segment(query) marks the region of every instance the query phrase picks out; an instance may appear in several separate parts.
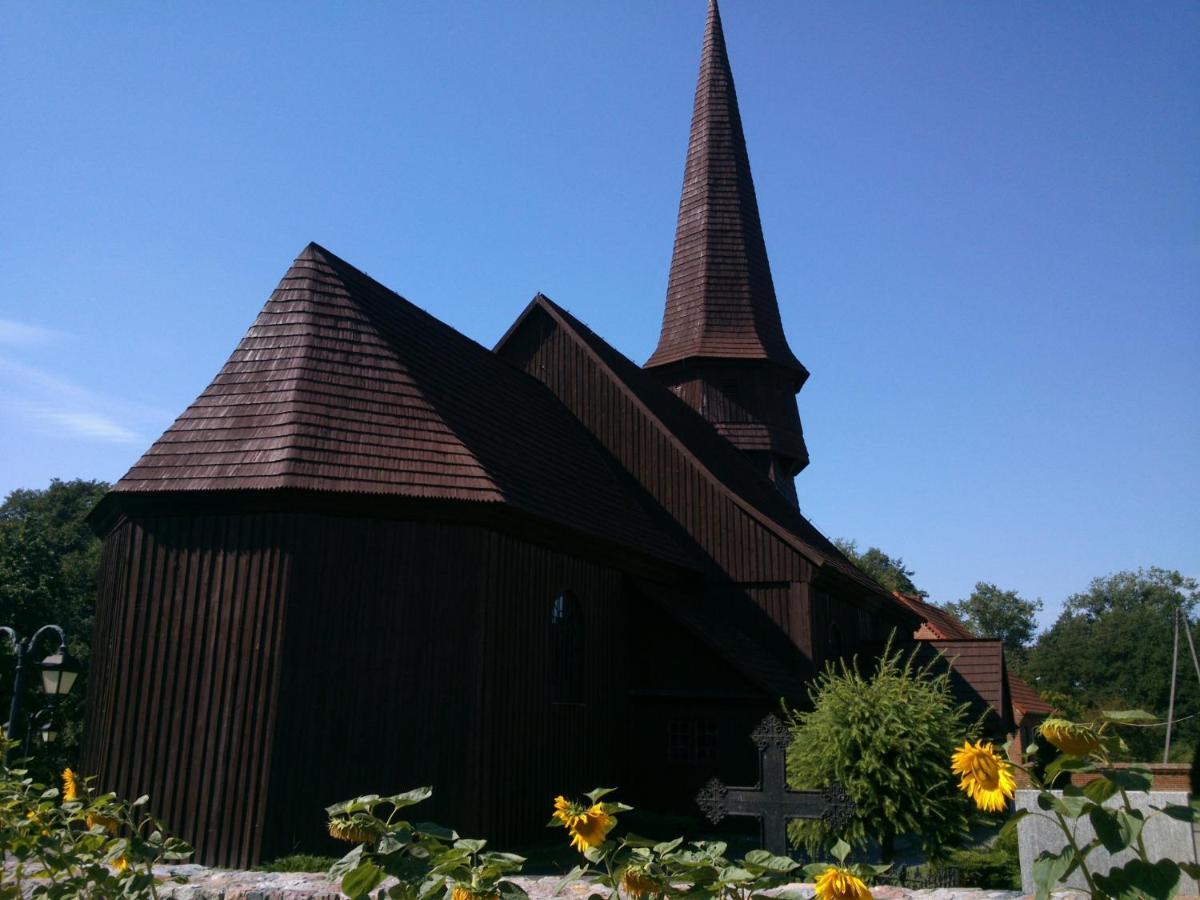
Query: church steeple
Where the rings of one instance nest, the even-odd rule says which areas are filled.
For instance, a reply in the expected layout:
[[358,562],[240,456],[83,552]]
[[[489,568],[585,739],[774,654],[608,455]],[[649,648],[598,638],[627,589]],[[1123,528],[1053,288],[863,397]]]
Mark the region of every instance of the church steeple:
[[784,335],[764,241],[745,140],[717,2],[710,0],[707,18],[662,328],[658,346],[644,366],[711,421],[718,430],[758,462],[786,495],[796,498],[791,479],[808,461],[794,396],[809,375],[790,349]]

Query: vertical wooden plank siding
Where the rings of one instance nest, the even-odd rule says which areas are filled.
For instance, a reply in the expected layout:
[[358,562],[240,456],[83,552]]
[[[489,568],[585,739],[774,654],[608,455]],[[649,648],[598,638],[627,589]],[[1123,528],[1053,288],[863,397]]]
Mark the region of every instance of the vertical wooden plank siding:
[[[287,557],[266,542],[279,536],[280,515],[265,514],[224,517],[148,516],[122,522],[105,540],[94,639],[83,769],[99,776],[101,787],[127,797],[150,793],[152,807],[172,828],[201,846],[200,860],[235,865],[250,864],[253,854],[253,823],[262,813],[251,798],[241,816],[232,816],[233,786],[239,778],[260,779],[271,737],[265,733],[257,746],[246,742],[234,718],[240,710],[261,719],[270,707],[270,686],[255,676],[263,659],[277,651],[277,642],[256,635],[256,624],[273,616],[283,597],[267,586],[281,583]],[[245,577],[251,569],[266,573],[265,580]]]

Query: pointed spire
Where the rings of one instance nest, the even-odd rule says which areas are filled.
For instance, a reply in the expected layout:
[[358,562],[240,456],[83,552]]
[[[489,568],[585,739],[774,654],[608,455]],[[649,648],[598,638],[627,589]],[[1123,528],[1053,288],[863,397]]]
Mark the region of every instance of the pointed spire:
[[788,346],[783,331],[769,266],[743,132],[717,2],[710,0],[697,86],[666,303],[659,345],[645,365],[654,368],[694,357],[734,359],[763,359],[796,371],[798,383],[808,375]]

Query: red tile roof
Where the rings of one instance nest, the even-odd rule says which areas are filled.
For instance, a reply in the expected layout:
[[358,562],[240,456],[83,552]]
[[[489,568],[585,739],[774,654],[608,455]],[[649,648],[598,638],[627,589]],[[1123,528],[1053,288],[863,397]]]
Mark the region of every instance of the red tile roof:
[[674,363],[690,357],[710,357],[769,360],[793,370],[801,384],[808,374],[790,350],[784,335],[767,256],[738,105],[716,1],[710,0],[697,87],[664,316],[659,345],[645,365],[651,367]]
[[546,387],[314,243],[297,258],[217,377],[115,486],[114,493],[294,489],[507,504],[540,517],[680,561],[688,557],[649,519],[636,485]]
[[[939,641],[977,640],[976,636],[951,613],[918,597],[895,592],[895,597],[919,615],[934,636],[933,644]],[[1048,715],[1052,709],[1024,680],[1006,668],[1007,686],[1013,708],[1020,720],[1025,714]]]

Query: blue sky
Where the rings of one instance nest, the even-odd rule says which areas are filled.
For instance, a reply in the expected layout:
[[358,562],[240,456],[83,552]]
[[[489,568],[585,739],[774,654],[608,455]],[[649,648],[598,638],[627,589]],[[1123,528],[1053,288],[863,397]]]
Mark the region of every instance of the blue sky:
[[[1099,574],[1154,564],[1200,576],[1200,11],[1197,3],[812,3],[724,0],[722,11],[784,324],[795,353],[813,373],[799,400],[813,463],[797,480],[802,509],[826,532],[901,555],[936,601],[963,598],[980,579],[1045,600],[1049,622],[1060,601]],[[537,290],[562,303],[639,363],[657,341],[704,17],[703,0],[334,3],[4,3],[0,45],[0,477],[0,493],[56,477],[117,478],[213,377],[299,249],[314,239],[489,347]]]

